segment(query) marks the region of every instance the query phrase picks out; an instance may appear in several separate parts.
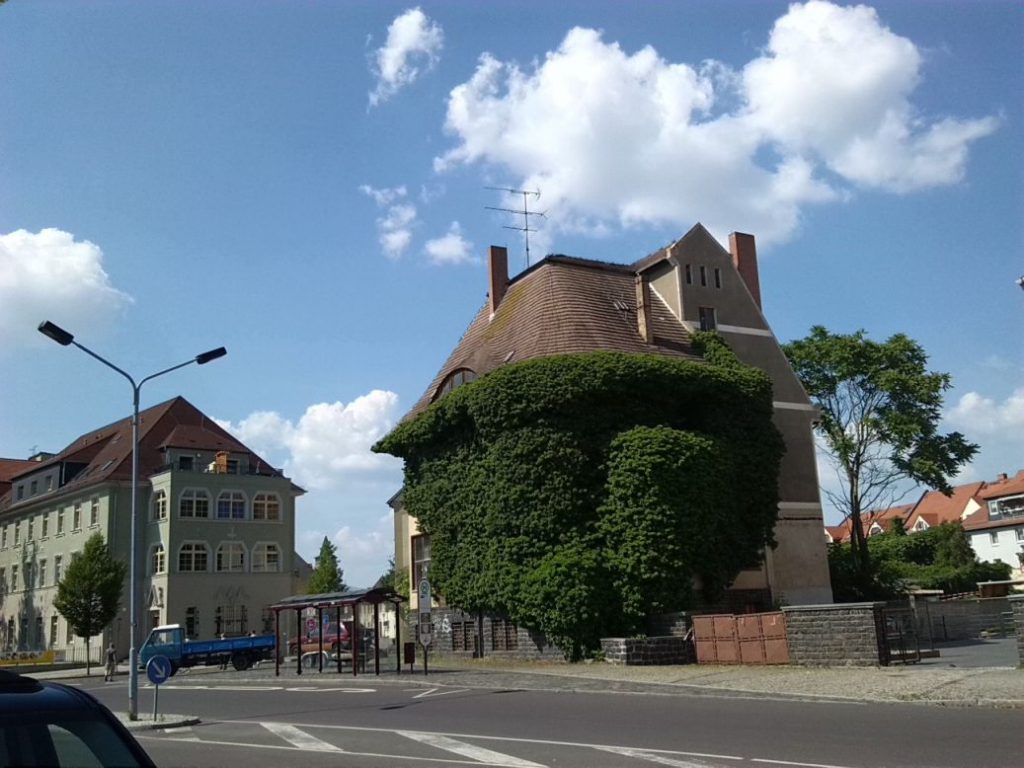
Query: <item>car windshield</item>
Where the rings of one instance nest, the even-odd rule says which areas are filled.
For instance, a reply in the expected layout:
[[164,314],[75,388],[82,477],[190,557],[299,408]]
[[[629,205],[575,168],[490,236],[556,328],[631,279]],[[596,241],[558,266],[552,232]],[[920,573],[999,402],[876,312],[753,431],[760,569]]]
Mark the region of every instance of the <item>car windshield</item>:
[[90,712],[72,712],[57,709],[50,711],[0,713],[0,766],[33,766],[59,768],[106,768],[111,767],[138,768],[143,765],[123,738],[101,715]]

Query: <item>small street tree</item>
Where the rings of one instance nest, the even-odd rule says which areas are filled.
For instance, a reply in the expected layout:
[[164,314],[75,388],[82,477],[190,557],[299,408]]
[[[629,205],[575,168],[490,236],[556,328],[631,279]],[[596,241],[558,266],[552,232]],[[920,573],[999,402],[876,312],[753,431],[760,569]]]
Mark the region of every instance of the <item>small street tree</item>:
[[90,639],[99,633],[112,622],[117,613],[127,569],[126,563],[113,558],[101,534],[96,532],[86,542],[80,556],[72,560],[58,586],[54,606],[69,624],[74,634],[86,640],[87,676],[91,670],[89,658]]
[[975,455],[978,447],[958,432],[938,433],[944,394],[951,386],[949,374],[927,371],[927,355],[918,343],[900,333],[881,343],[868,339],[863,329],[851,334],[834,334],[821,326],[814,326],[808,336],[785,345],[784,351],[821,416],[816,429],[840,479],[841,491],[825,491],[827,498],[851,520],[851,547],[857,576],[866,583],[871,579],[871,562],[861,515],[868,510],[891,506],[899,494],[901,484],[908,480],[951,494],[950,478]]
[[308,587],[308,594],[318,594],[342,591],[347,588],[342,579],[343,573],[339,566],[336,551],[336,546],[325,536],[321,545],[320,552],[316,559],[316,564],[311,576]]

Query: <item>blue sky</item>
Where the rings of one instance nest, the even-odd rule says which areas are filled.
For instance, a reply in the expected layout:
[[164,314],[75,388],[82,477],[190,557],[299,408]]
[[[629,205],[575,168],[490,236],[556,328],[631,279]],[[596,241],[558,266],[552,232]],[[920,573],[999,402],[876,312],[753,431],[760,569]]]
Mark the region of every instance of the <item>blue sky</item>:
[[548,212],[531,250],[626,262],[667,244],[700,220],[722,239],[733,229],[758,236],[765,312],[781,342],[804,335],[814,323],[839,332],[865,328],[874,339],[903,331],[924,344],[934,369],[953,374],[944,427],[961,429],[983,449],[962,477],[986,479],[1024,467],[1024,293],[1013,282],[1024,273],[1024,58],[1024,7],[1014,2],[888,2],[865,6],[763,2],[498,2],[478,3],[62,2],[11,0],[0,12],[0,457],[60,449],[81,433],[129,414],[128,385],[77,350],[60,348],[35,332],[43,318],[64,326],[82,342],[140,377],[224,344],[230,354],[210,366],[187,368],[144,386],[144,407],[180,393],[280,466],[309,491],[298,504],[297,549],[310,558],[325,534],[338,543],[348,583],[367,585],[384,570],[393,539],[387,499],[401,485],[401,465],[367,450],[423,392],[486,295],[486,246],[507,244],[514,272],[525,266],[521,239],[490,206],[517,207],[487,186],[541,189],[538,208]]

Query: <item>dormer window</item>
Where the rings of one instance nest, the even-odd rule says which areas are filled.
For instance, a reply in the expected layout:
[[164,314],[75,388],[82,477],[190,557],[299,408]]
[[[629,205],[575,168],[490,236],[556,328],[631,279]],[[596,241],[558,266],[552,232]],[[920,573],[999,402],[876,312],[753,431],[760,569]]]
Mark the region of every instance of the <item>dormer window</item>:
[[475,380],[477,376],[475,372],[467,368],[461,368],[454,371],[447,376],[439,389],[435,399],[442,397],[458,387]]

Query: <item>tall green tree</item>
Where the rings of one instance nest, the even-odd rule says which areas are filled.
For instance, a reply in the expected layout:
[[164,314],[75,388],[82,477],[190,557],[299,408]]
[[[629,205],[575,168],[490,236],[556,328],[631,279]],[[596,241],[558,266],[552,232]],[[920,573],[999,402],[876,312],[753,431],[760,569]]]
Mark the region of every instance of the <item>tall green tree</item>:
[[111,623],[117,614],[127,570],[126,562],[113,558],[101,534],[95,533],[86,542],[80,556],[72,560],[58,586],[54,606],[70,625],[74,634],[84,638],[86,643],[87,676],[90,672],[89,652],[90,638],[98,634]]
[[308,587],[308,594],[319,594],[342,591],[347,588],[342,578],[343,574],[338,562],[336,546],[325,536],[321,545],[320,552],[316,559],[316,564],[310,579]]
[[944,394],[952,386],[949,374],[927,370],[928,357],[920,344],[900,333],[881,343],[870,340],[863,329],[851,334],[834,334],[821,326],[814,326],[808,336],[785,345],[784,351],[820,414],[816,429],[837,472],[841,487],[839,491],[825,491],[827,498],[851,520],[852,535],[851,552],[858,577],[865,580],[871,579],[871,562],[861,515],[868,510],[891,506],[906,480],[951,494],[950,478],[976,454],[977,447],[957,431],[943,434],[938,431]]

